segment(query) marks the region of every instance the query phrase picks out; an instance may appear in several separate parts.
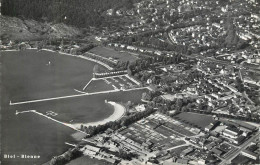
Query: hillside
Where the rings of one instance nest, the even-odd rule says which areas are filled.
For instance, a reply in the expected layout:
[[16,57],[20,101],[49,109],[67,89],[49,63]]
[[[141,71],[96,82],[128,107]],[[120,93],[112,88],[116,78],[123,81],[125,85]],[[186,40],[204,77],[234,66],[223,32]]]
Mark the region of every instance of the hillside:
[[32,20],[24,20],[17,18],[13,17],[3,16],[1,14],[0,19],[0,38],[3,40],[9,38],[7,39],[16,40],[35,40],[49,38],[55,38],[68,37],[72,38],[77,36],[81,34],[81,30],[77,28],[60,23],[55,24],[51,23],[45,23],[39,22]]
[[79,27],[94,26],[98,27],[107,24],[106,18],[102,16],[103,12],[111,8],[116,8],[123,7],[132,8],[134,2],[139,0],[72,0],[74,1],[68,0],[9,0],[2,0],[1,11],[3,15],[28,19],[33,19],[39,21],[44,21],[58,23],[63,23]]

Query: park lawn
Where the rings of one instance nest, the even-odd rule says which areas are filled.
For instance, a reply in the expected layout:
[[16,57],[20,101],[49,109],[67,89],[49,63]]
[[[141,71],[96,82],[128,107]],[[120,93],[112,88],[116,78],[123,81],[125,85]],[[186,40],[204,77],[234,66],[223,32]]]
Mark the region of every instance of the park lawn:
[[213,122],[214,122],[214,120],[212,116],[208,115],[193,113],[185,112],[183,112],[179,114],[175,117],[181,121],[185,121],[191,124],[196,125],[199,127],[204,129],[206,126]]
[[134,61],[138,59],[138,57],[134,55],[127,52],[117,51],[111,48],[103,47],[97,46],[99,47],[96,47],[88,51],[97,55],[98,55],[108,58],[110,57],[116,59],[120,61],[124,61],[124,62],[128,61],[130,62]]

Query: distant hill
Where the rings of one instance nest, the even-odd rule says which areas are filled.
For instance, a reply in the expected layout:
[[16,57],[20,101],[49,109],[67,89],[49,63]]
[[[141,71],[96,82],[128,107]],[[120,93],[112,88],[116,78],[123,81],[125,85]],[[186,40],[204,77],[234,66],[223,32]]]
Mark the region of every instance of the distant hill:
[[0,16],[0,39],[3,40],[7,39],[16,40],[36,40],[50,38],[72,37],[75,37],[81,34],[81,30],[77,28],[66,25],[62,23],[56,23],[58,24],[50,23],[44,23],[32,20],[25,20],[14,17],[2,16]]
[[106,19],[102,15],[103,12],[109,9],[113,8],[117,8],[124,7],[130,8],[134,5],[132,4],[140,0],[2,0],[2,4],[1,9],[2,15],[22,18],[27,19],[33,19],[39,21],[44,21],[58,23],[63,23],[73,25],[78,27],[95,26],[100,26],[106,24]]

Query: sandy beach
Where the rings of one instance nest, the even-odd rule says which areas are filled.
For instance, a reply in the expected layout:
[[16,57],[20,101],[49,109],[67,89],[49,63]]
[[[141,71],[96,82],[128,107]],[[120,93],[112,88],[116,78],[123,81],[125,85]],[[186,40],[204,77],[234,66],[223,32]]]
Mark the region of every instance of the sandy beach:
[[110,101],[108,102],[106,102],[110,104],[114,107],[114,111],[112,115],[111,115],[107,118],[100,121],[87,123],[80,123],[70,124],[74,126],[74,128],[80,129],[81,125],[83,125],[88,127],[89,126],[93,126],[102,125],[107,123],[111,121],[115,121],[121,119],[124,115],[126,111],[125,107],[123,105]]

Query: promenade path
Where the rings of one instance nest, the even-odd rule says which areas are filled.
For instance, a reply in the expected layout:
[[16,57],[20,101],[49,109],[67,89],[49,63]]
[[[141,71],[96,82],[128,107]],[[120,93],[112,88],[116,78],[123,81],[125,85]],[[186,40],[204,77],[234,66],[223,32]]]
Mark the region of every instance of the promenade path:
[[32,103],[47,101],[53,100],[57,100],[69,98],[79,97],[84,96],[91,95],[102,94],[115,92],[124,91],[130,91],[135,90],[146,89],[150,90],[146,87],[139,87],[141,88],[136,88],[124,90],[120,90],[118,89],[106,91],[97,92],[89,93],[85,93],[74,95],[70,95],[66,96],[56,97],[41,99],[32,100],[19,102],[14,102],[14,103],[10,101],[9,105],[18,105]]

